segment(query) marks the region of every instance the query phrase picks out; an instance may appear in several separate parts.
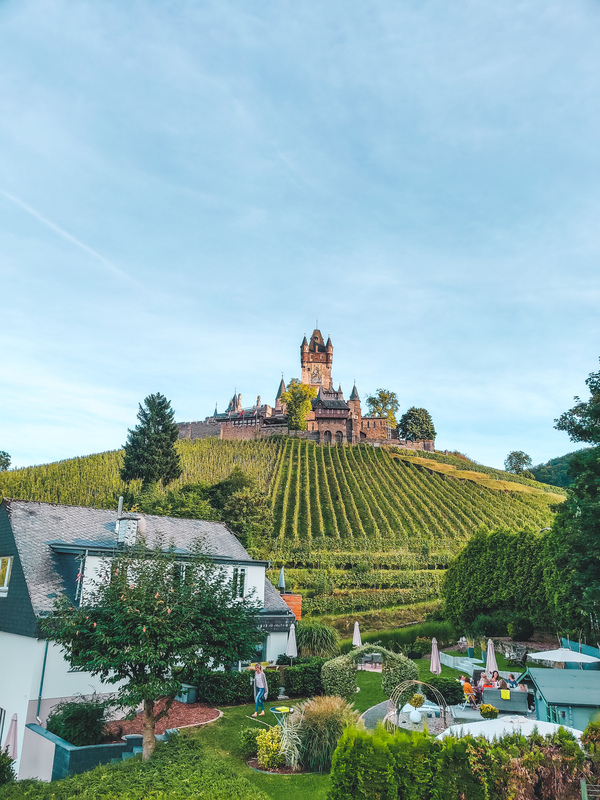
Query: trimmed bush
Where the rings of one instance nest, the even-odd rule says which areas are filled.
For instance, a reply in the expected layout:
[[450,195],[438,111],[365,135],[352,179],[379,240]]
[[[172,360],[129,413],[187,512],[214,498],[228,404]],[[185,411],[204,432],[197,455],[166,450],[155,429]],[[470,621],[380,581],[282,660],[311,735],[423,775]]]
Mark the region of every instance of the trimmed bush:
[[297,666],[293,666],[285,668],[283,678],[283,683],[285,688],[285,692],[288,696],[301,697],[312,697],[325,694],[321,676],[321,670],[327,659],[322,658],[311,658],[308,662]]
[[300,729],[301,741],[301,761],[308,771],[323,772],[329,771],[331,764],[331,760],[339,739],[347,725],[354,725],[358,723],[359,714],[348,703],[338,696],[325,696],[312,699],[302,705],[302,721]]
[[259,733],[261,733],[263,729],[258,727],[246,727],[240,731],[239,736],[243,757],[247,759],[256,756],[258,751],[258,745],[257,740]]
[[282,750],[282,737],[279,725],[268,729],[262,730],[258,733],[257,739],[258,751],[257,755],[259,766],[265,769],[271,769],[281,766],[285,761],[285,756]]
[[[461,684],[456,679],[437,676],[433,676],[427,679],[428,684],[436,689],[441,694],[448,705],[455,705],[463,701],[464,693]],[[428,686],[424,685],[423,688],[425,695],[431,702],[438,703],[435,694]]]
[[528,617],[523,615],[517,615],[508,622],[508,633],[511,637],[513,641],[529,641],[533,635],[534,631],[534,625]]
[[[228,706],[246,704],[253,701],[253,674],[247,671],[240,672],[207,672],[197,679],[198,693],[198,701],[215,706],[223,705]],[[277,683],[279,678],[275,676]],[[269,681],[269,674],[266,681]]]
[[476,639],[481,638],[487,638],[497,636],[505,636],[507,633],[507,616],[506,612],[497,612],[490,614],[479,614],[474,620],[469,631]]
[[8,747],[3,750],[0,750],[0,786],[11,782],[15,780],[14,763],[13,759],[8,755]]
[[105,717],[107,702],[94,696],[87,698],[83,697],[79,700],[61,702],[54,707],[47,720],[46,726],[48,730],[74,746],[85,746],[99,744],[108,738],[105,726]]
[[395,688],[401,683],[408,680],[417,680],[419,677],[418,669],[414,662],[402,654],[391,654],[384,659],[382,670],[382,690],[386,696],[390,697]]
[[497,719],[499,712],[497,708],[490,704],[480,704],[479,709],[480,713],[483,719]]
[[348,656],[340,656],[336,658],[328,661],[323,666],[321,672],[321,677],[325,693],[329,696],[337,696],[347,700],[353,699],[356,693],[356,666]]

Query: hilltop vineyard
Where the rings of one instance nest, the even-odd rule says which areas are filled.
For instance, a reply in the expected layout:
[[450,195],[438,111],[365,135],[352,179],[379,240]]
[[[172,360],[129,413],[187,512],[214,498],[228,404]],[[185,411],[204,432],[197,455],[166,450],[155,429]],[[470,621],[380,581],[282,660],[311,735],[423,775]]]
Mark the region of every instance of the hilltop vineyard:
[[[554,506],[565,498],[559,490],[455,458],[430,454],[425,458],[391,448],[320,445],[300,438],[285,437],[253,441],[185,440],[178,441],[184,473],[170,488],[203,480],[211,484],[226,478],[236,465],[256,478],[259,488],[270,495],[276,519],[270,550],[262,554],[277,565],[286,564],[289,587],[305,595],[304,610],[313,614],[343,614],[424,603],[438,597],[440,583],[447,563],[478,526],[540,529],[551,524]],[[118,476],[123,451],[114,451],[45,465],[0,473],[0,492],[6,497],[116,509],[117,498],[126,488]]]

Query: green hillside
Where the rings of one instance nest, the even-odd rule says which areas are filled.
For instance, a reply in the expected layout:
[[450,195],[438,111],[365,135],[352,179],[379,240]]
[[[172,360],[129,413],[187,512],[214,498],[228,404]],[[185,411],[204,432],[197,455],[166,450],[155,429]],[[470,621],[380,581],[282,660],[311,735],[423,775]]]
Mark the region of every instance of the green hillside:
[[583,450],[577,450],[556,458],[551,459],[545,463],[532,467],[531,471],[537,480],[549,484],[565,488],[571,485],[573,479],[569,473],[569,468],[572,458]]
[[[540,529],[552,523],[552,507],[565,498],[559,489],[485,467],[458,457],[368,446],[344,447],[321,445],[294,438],[255,441],[183,440],[178,442],[184,473],[174,486],[201,480],[213,483],[225,479],[236,465],[256,477],[260,487],[271,495],[275,516],[275,531],[270,551],[263,554],[274,562],[275,567],[285,563],[289,586],[305,594],[304,609],[315,614],[339,614],[422,603],[437,598],[445,566],[479,525]],[[123,451],[116,451],[0,473],[0,493],[8,497],[116,509],[117,498],[126,488],[118,476]]]

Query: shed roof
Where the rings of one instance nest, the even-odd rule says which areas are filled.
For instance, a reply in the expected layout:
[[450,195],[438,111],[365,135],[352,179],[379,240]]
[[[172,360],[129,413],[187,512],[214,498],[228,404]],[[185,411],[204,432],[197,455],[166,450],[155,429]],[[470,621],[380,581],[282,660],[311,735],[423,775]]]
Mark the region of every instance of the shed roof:
[[529,674],[533,682],[547,703],[552,705],[600,707],[600,671],[592,670],[555,669],[529,668],[521,680]]

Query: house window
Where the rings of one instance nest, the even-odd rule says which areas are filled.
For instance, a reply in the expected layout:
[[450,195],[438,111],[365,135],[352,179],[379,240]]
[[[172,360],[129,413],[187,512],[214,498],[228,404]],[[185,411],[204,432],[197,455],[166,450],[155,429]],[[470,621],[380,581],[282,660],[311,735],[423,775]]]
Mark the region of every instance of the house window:
[[242,568],[234,567],[233,572],[233,593],[235,597],[243,598],[245,589],[246,569]]
[[13,557],[0,557],[0,596],[5,596],[8,592],[8,588],[11,572]]

